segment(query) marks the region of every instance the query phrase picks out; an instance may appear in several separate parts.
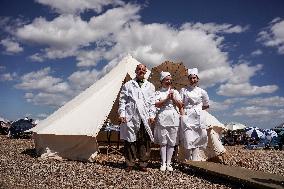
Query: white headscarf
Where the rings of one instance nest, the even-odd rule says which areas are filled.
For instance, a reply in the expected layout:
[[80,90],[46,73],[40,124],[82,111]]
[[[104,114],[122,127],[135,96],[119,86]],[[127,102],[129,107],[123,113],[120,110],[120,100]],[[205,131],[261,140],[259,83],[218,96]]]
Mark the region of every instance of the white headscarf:
[[168,72],[163,72],[163,70],[160,74],[160,81],[162,81],[165,77],[170,76],[172,75]]
[[193,69],[188,69],[188,75],[192,75],[190,74],[198,76],[198,69],[196,68],[191,68]]

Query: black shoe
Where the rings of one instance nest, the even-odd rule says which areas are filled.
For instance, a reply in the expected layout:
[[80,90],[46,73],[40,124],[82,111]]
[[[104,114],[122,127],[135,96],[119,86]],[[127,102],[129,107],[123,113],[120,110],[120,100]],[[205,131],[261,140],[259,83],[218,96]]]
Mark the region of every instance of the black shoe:
[[147,172],[147,168],[145,167],[141,167],[140,165],[139,170],[143,172]]
[[133,170],[133,166],[129,166],[127,167],[126,167],[125,171],[128,172],[132,171]]

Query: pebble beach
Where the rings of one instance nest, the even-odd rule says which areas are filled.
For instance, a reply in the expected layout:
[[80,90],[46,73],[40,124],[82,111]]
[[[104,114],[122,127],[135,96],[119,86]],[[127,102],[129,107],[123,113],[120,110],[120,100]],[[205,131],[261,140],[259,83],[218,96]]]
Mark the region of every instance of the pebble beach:
[[[124,157],[118,154],[111,154],[107,156],[103,148],[95,163],[63,160],[65,161],[51,160],[44,160],[36,156],[32,139],[10,139],[3,135],[0,135],[0,141],[1,145],[0,154],[0,188],[94,188],[245,188],[242,184],[230,183],[227,181],[196,172],[194,169],[175,163],[173,172],[162,172],[159,170],[158,151],[153,151],[155,157],[150,162],[147,173],[134,170],[128,173],[124,169]],[[254,170],[272,173],[284,176],[284,151],[276,150],[248,150],[243,148],[243,146],[226,146],[227,152],[224,157],[223,165],[238,166]]]

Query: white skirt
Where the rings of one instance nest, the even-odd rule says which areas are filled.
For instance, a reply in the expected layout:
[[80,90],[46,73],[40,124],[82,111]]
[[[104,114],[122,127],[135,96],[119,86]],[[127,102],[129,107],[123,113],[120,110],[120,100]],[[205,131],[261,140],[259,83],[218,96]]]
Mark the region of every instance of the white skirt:
[[180,133],[184,148],[186,149],[199,148],[206,148],[208,139],[207,135],[207,131],[206,128],[199,126],[190,126],[190,124],[186,123],[184,123],[184,120],[188,120],[186,117],[182,116],[181,123],[181,128]]
[[175,126],[168,126],[164,127],[159,125],[157,125],[154,130],[154,142],[160,145],[166,145],[173,146],[178,145],[179,137],[178,133],[179,127]]

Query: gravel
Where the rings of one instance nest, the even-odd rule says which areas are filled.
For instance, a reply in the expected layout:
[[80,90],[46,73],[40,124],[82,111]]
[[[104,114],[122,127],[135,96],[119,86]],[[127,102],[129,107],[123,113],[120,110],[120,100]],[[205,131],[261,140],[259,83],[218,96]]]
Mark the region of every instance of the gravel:
[[284,150],[267,149],[249,150],[244,148],[244,146],[226,146],[227,151],[229,152],[225,154],[225,160],[224,164],[226,165],[243,167],[248,169],[270,173],[276,174],[279,175],[284,176]]
[[[137,170],[128,173],[124,171],[124,159],[120,154],[106,156],[103,149],[95,163],[91,163],[75,161],[44,160],[35,155],[33,139],[8,139],[5,135],[0,135],[0,188],[80,188],[225,188],[245,188],[244,186],[226,182],[226,181],[207,175],[201,174],[188,167],[183,167],[177,164],[173,164],[175,169],[172,173],[159,171],[158,150],[153,151],[153,156],[147,172],[141,172]],[[228,165],[245,167],[251,169],[278,174],[284,176],[284,151],[270,150],[248,150],[244,149],[240,146],[235,147],[226,147],[228,150],[224,163]]]

